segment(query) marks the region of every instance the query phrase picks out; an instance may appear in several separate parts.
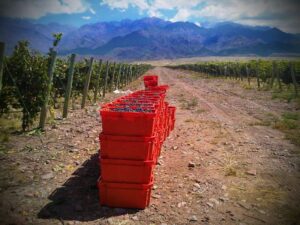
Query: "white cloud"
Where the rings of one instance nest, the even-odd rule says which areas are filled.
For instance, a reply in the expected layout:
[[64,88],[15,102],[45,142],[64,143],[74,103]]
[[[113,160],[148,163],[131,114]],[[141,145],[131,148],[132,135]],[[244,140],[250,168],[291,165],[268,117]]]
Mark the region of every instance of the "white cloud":
[[93,8],[89,8],[89,11],[93,14],[95,15],[96,13],[94,9]]
[[112,0],[103,0],[102,4],[104,4],[114,9],[126,10],[130,7],[136,7],[150,16],[154,16],[162,18],[164,17],[162,10],[174,10],[176,15],[168,20],[175,21],[183,20],[183,21],[191,20],[216,22],[221,21],[230,21],[253,25],[265,25],[278,27],[286,31],[295,32],[300,32],[300,26],[298,25],[300,20],[300,5],[299,0],[249,0],[118,0],[120,1]]
[[150,6],[146,0],[118,0],[120,1],[112,0],[103,0],[101,4],[104,5],[108,5],[110,8],[115,9],[120,9],[125,10],[123,9],[128,9],[129,6],[136,7],[140,9],[141,10],[145,10],[149,8]]
[[90,20],[91,18],[91,16],[82,16],[82,19],[86,20]]
[[190,17],[191,15],[191,11],[189,9],[181,8],[183,9],[179,9],[177,13],[170,21],[174,22],[181,21],[187,21]]
[[248,1],[244,0],[225,0],[223,1],[213,1],[209,4],[197,11],[191,11],[194,12],[191,16],[219,21],[232,21],[244,24],[253,25],[262,25],[273,26],[278,27],[286,31],[293,32],[299,32],[300,28],[297,24],[300,19],[300,13],[299,15],[300,6],[297,2],[292,0],[288,0],[284,2],[281,0],[263,0],[265,1],[257,0]]
[[1,16],[17,18],[24,18],[37,19],[50,13],[55,14],[65,13],[68,14],[77,13],[81,13],[87,11],[89,7],[88,6],[89,4],[84,0],[0,0],[0,14]]

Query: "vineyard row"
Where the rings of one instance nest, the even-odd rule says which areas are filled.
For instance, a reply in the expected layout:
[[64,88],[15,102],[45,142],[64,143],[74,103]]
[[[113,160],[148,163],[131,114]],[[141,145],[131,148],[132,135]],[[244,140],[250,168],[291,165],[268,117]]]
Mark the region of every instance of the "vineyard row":
[[[96,103],[99,97],[104,97],[107,92],[122,88],[145,73],[152,66],[144,64],[135,64],[119,63],[94,59],[93,57],[76,62],[76,55],[74,54],[65,58],[58,58],[57,53],[52,49],[47,56],[34,52],[29,49],[29,43],[25,41],[17,44],[12,55],[8,57],[4,57],[4,43],[0,43],[0,116],[11,111],[21,110],[22,114],[22,127],[24,131],[31,125],[38,115],[40,115],[40,120],[39,127],[44,129],[48,109],[50,105],[55,106],[60,98],[64,98],[62,118],[67,118],[70,99],[76,99],[81,95],[81,108],[84,108],[88,99],[94,103]],[[92,97],[89,95],[92,90]]]
[[229,62],[204,62],[192,64],[185,64],[173,66],[168,66],[168,68],[189,70],[193,71],[198,72],[212,76],[229,78],[242,80],[247,79],[249,87],[251,83],[251,79],[255,78],[258,89],[262,88],[262,85],[266,85],[271,88],[278,87],[281,92],[283,84],[290,85],[291,83],[294,87],[294,92],[295,96],[298,96],[298,92],[300,81],[300,61],[286,61],[264,60],[249,60],[251,61]]

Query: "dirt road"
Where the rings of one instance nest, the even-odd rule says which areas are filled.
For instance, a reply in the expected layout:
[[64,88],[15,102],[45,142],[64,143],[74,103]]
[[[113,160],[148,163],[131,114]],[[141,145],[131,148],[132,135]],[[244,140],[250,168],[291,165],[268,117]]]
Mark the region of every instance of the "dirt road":
[[[284,134],[267,126],[261,126],[262,122],[272,116],[279,116],[283,112],[294,107],[290,104],[271,100],[271,93],[244,89],[235,81],[205,78],[189,72],[177,71],[158,67],[148,73],[159,74],[161,83],[169,84],[168,101],[177,107],[175,129],[165,143],[155,173],[155,185],[153,189],[150,207],[140,211],[136,210],[114,209],[99,206],[95,182],[98,176],[97,157],[98,142],[97,137],[101,127],[97,112],[97,106],[91,106],[84,110],[74,110],[66,121],[60,121],[48,128],[45,135],[37,136],[15,135],[5,146],[11,150],[1,156],[1,178],[3,182],[0,192],[1,202],[1,224],[157,224],[239,224],[300,224],[300,164],[299,149],[284,139]],[[136,81],[132,86],[142,88],[141,81]],[[117,96],[108,95],[107,101]]]

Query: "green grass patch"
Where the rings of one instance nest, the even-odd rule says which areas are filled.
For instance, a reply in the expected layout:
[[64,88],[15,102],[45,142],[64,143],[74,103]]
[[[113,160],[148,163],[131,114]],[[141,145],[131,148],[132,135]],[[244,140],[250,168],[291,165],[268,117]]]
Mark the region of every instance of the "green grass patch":
[[253,126],[272,126],[280,119],[277,116],[272,113],[268,112],[270,113],[266,113],[264,118],[263,119],[256,122],[251,123],[248,125]]
[[298,146],[300,146],[300,112],[286,112],[282,114],[281,118],[277,121],[275,123],[273,126],[275,128],[285,133],[287,139],[291,141],[293,143]]
[[272,99],[277,99],[284,100],[288,102],[295,101],[299,103],[300,103],[300,96],[296,96],[295,93],[294,89],[292,88],[283,88],[283,90],[279,91],[281,90],[276,90],[272,92]]
[[300,113],[288,112],[284,113],[283,114],[282,116],[284,119],[297,121],[300,119]]

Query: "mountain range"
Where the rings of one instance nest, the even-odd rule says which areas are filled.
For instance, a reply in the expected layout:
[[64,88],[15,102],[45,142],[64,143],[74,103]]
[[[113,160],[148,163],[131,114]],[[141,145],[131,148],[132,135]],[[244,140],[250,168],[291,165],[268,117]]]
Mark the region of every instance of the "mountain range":
[[12,52],[14,47],[19,40],[28,40],[32,48],[46,54],[52,44],[53,39],[52,33],[63,33],[63,37],[57,49],[60,55],[64,55],[72,53],[76,53],[80,55],[93,55],[105,58],[124,60],[172,59],[176,58],[200,56],[231,56],[252,55],[265,56],[288,55],[300,55],[300,34],[295,34],[287,33],[273,27],[259,26],[248,26],[230,22],[226,22],[218,23],[212,27],[202,27],[190,22],[171,22],[156,18],[145,18],[137,20],[125,20],[114,22],[102,22],[84,25],[78,28],[66,25],[56,23],[44,24],[36,24],[28,21],[4,18],[0,18],[0,40],[6,43],[8,54]]

